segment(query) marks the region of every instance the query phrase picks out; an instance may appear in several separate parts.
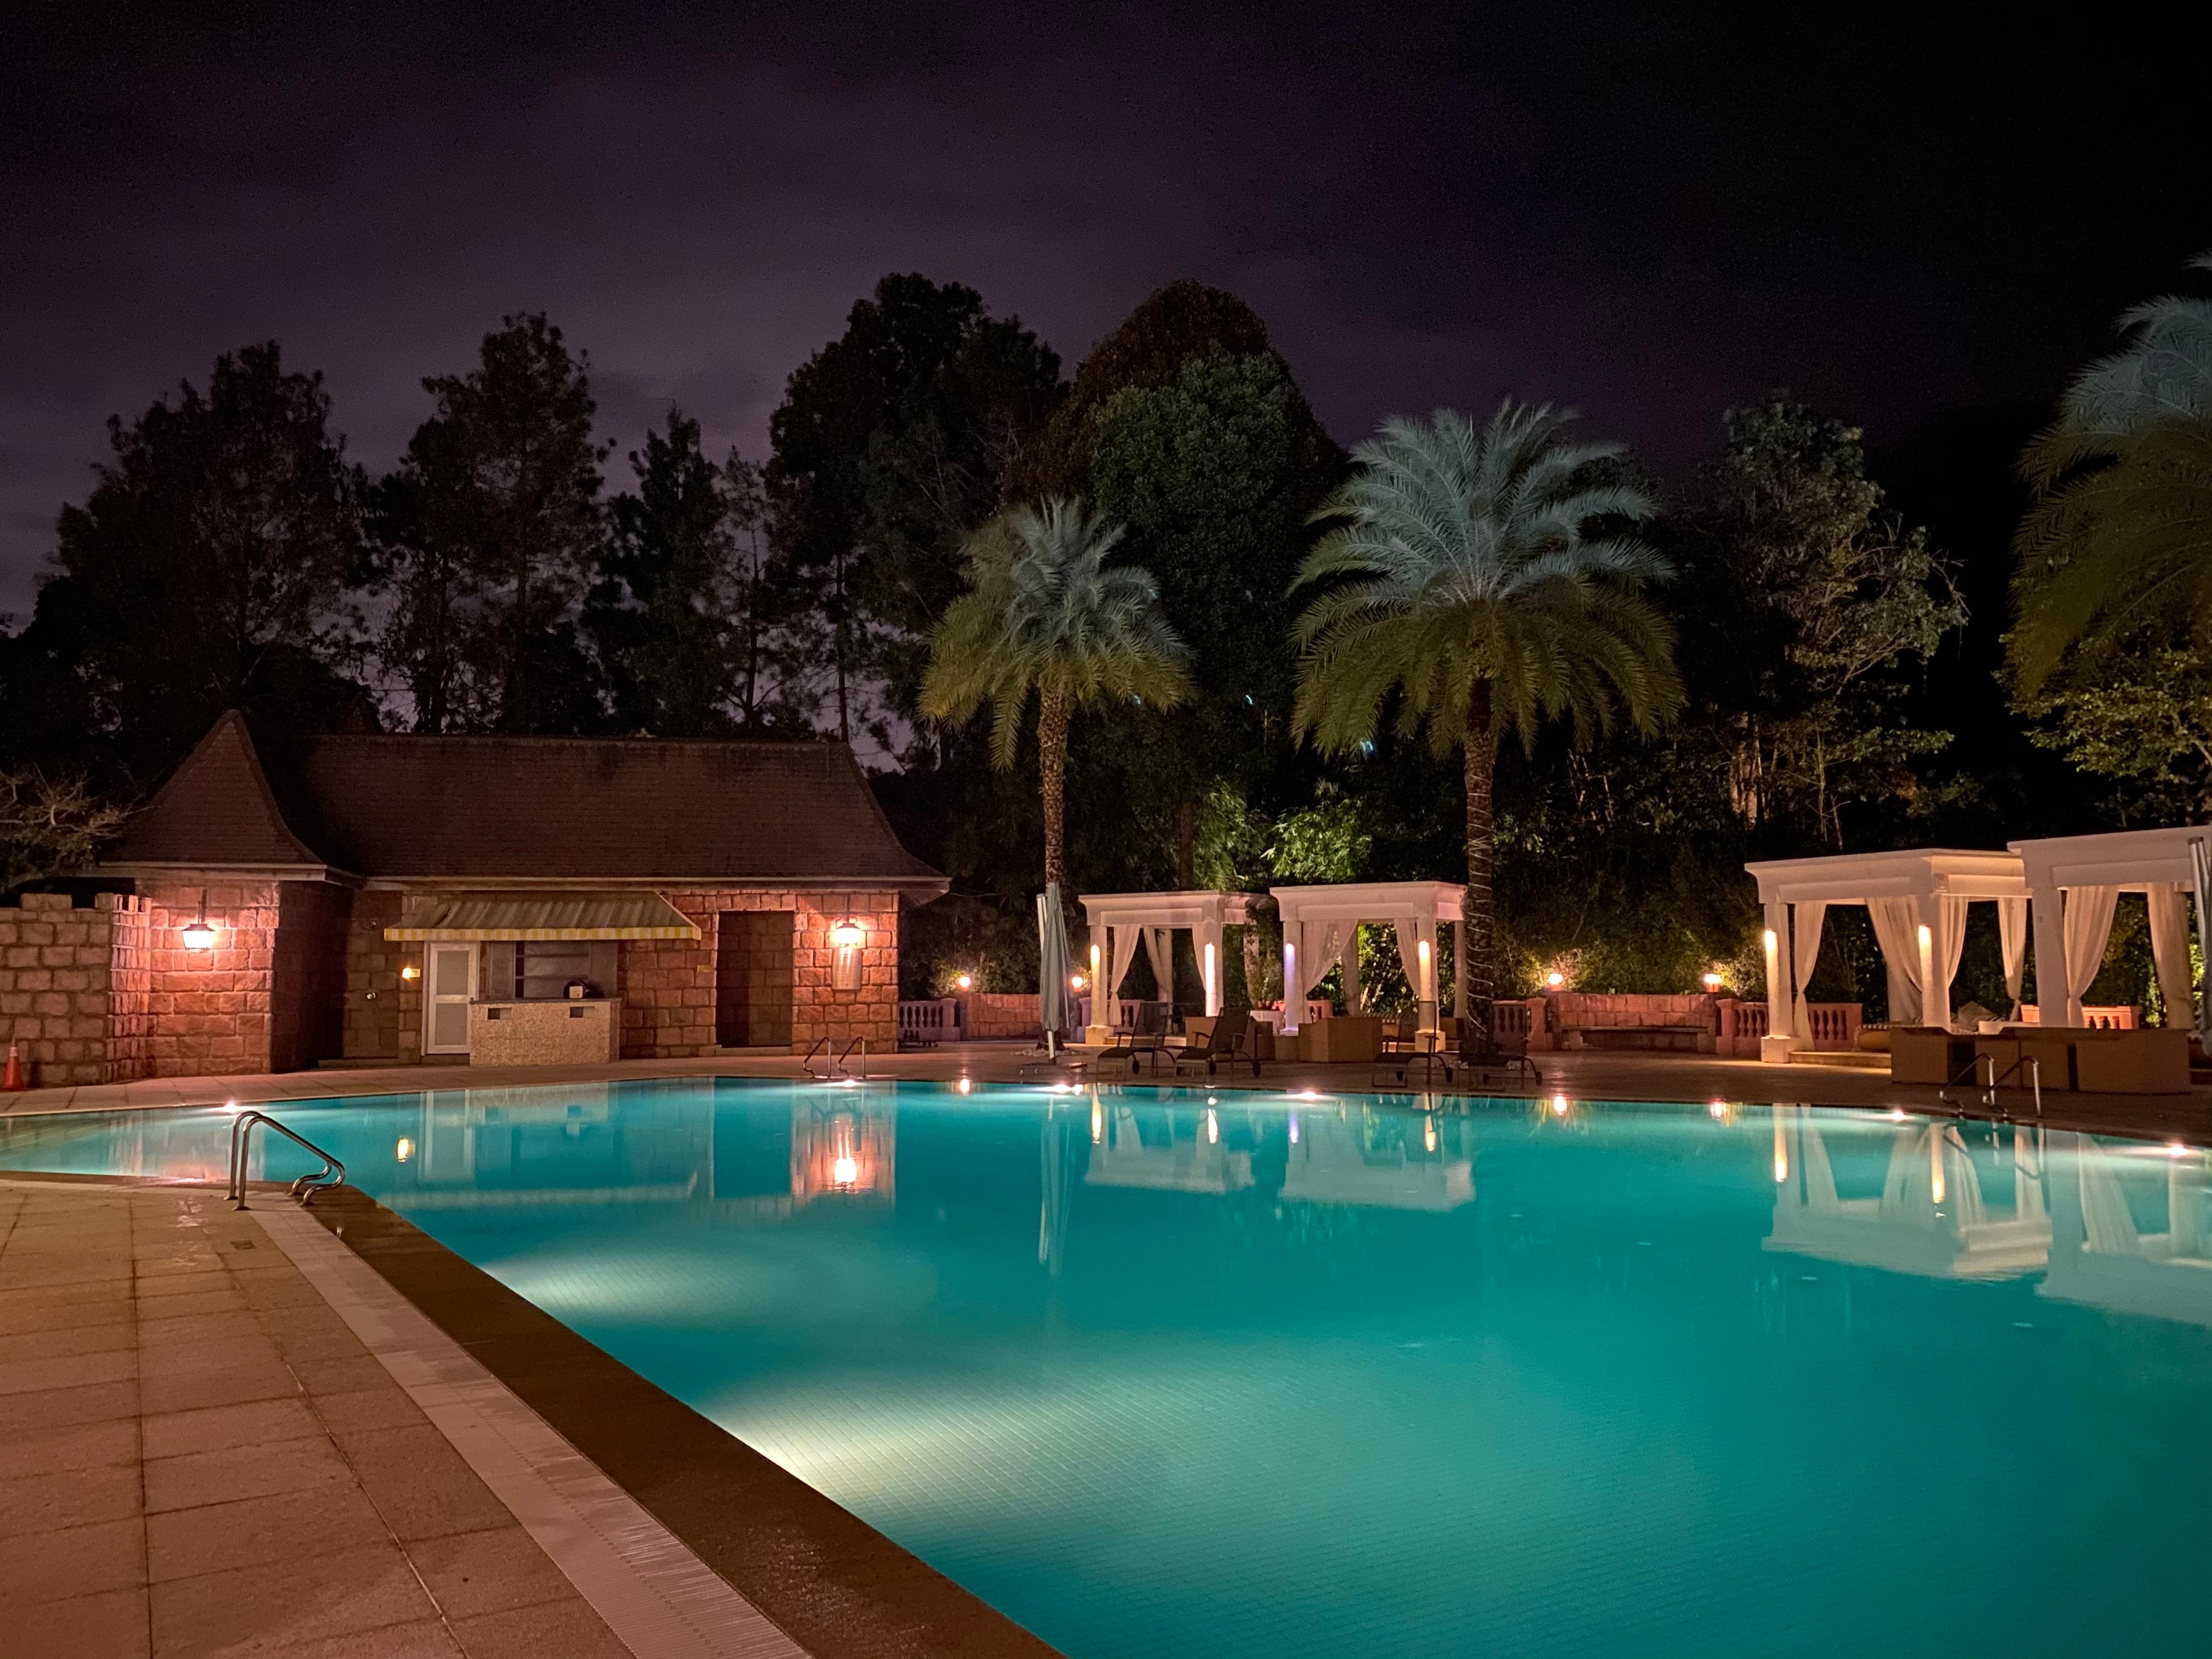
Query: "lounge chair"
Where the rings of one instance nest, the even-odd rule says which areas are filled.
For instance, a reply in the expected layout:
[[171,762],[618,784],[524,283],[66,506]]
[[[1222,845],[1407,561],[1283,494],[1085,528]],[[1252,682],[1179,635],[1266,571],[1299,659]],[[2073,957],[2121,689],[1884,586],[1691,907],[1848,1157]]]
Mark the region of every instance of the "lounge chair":
[[1180,1051],[1170,1051],[1176,1076],[1182,1075],[1187,1066],[1194,1069],[1202,1065],[1206,1073],[1213,1074],[1220,1062],[1250,1064],[1254,1077],[1260,1075],[1260,1064],[1252,1035],[1253,1022],[1249,1011],[1232,1017],[1225,1013],[1216,1018],[1202,1039],[1187,1043]]
[[1473,1073],[1475,1081],[1486,1081],[1492,1073],[1515,1076],[1534,1086],[1541,1086],[1541,1072],[1528,1057],[1525,1036],[1503,1042],[1471,1019],[1461,1020],[1457,1048],[1444,1061],[1445,1081],[1452,1081],[1454,1068]]
[[1170,1005],[1164,1002],[1150,1001],[1139,1004],[1136,1027],[1115,1032],[1094,1059],[1098,1070],[1127,1059],[1132,1076],[1139,1074],[1143,1060],[1149,1055],[1156,1076],[1163,1059],[1170,1055],[1165,1041]]
[[1424,1000],[1417,1005],[1417,1013],[1384,1024],[1381,1053],[1370,1072],[1370,1086],[1376,1085],[1387,1073],[1402,1085],[1413,1071],[1420,1070],[1425,1083],[1441,1070],[1448,1079],[1449,1058],[1442,1052],[1436,1003]]

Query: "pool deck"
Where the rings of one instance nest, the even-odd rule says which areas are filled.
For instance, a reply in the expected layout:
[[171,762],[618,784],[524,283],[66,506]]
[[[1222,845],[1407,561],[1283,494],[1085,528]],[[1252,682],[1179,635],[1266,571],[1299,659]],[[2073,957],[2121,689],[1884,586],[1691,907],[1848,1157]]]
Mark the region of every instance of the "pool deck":
[[0,1647],[43,1659],[168,1659],[268,1654],[291,1659],[625,1659],[630,1653],[510,1511],[483,1484],[251,1212],[235,1213],[212,1191],[0,1178]]
[[[494,1067],[422,1066],[147,1080],[0,1095],[0,1115],[155,1108],[236,1103],[258,1106],[292,1100],[667,1078],[727,1076],[795,1079],[803,1075],[798,1059],[750,1055],[567,1066]],[[1498,1077],[1480,1091],[1463,1086],[1435,1090],[1439,1097],[1561,1092],[1574,1100],[1784,1103],[1826,1106],[1917,1109],[1989,1116],[1974,1090],[1953,1091],[1950,1103],[1933,1086],[1893,1084],[1885,1071],[1820,1065],[1779,1065],[1687,1054],[1585,1052],[1540,1054],[1540,1085]],[[2051,1091],[2043,1096],[2043,1120],[2057,1127],[2212,1140],[2212,1087],[2200,1086],[2184,1096],[2124,1096]],[[1036,1055],[1027,1042],[982,1042],[866,1058],[869,1077],[942,1081],[967,1076],[979,1082],[1014,1082]],[[1256,1081],[1247,1069],[1179,1079],[1212,1089],[1369,1092],[1374,1086],[1368,1064],[1267,1064]],[[1128,1074],[1118,1068],[1097,1073],[1097,1081],[1174,1084],[1172,1073]],[[2025,1091],[2006,1090],[2000,1106],[2014,1116],[2033,1116],[2033,1103]]]

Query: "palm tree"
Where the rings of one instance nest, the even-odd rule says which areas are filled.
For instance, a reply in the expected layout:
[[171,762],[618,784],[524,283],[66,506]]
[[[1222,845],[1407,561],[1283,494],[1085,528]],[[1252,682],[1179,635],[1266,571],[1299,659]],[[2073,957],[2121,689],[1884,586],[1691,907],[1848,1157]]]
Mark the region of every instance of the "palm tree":
[[1487,1030],[1495,993],[1492,789],[1498,733],[1510,726],[1529,745],[1540,722],[1565,714],[1579,743],[1611,728],[1617,703],[1639,731],[1651,731],[1681,702],[1670,623],[1638,591],[1671,571],[1642,543],[1605,526],[1647,519],[1653,505],[1641,489],[1596,475],[1622,447],[1559,441],[1574,413],[1505,400],[1483,429],[1456,411],[1440,410],[1427,422],[1394,418],[1353,453],[1359,471],[1315,516],[1334,524],[1305,559],[1297,585],[1328,584],[1299,619],[1296,634],[1302,650],[1294,726],[1328,752],[1370,743],[1394,695],[1398,731],[1408,738],[1423,727],[1438,756],[1462,750],[1466,797],[1468,1006]]
[[945,720],[963,721],[988,702],[994,708],[992,756],[1001,769],[1013,765],[1024,712],[1036,694],[1045,836],[1045,881],[1065,889],[1064,783],[1069,722],[1075,708],[1130,699],[1166,708],[1180,702],[1189,691],[1185,647],[1159,611],[1156,582],[1143,568],[1104,564],[1123,536],[1121,527],[1085,512],[1080,501],[1053,498],[1036,507],[1003,511],[970,538],[964,550],[969,591],[950,605],[934,631],[920,702],[923,714]]
[[[2018,623],[2007,644],[2015,685],[2024,696],[2039,691],[2069,651],[2116,642],[2148,624],[2179,622],[2198,629],[2212,620],[2212,301],[2168,295],[2128,311],[2118,325],[2134,335],[2124,349],[2085,370],[2067,393],[2059,421],[2030,444],[2021,465],[2037,497],[2016,538]],[[2190,263],[2212,271],[2209,254]]]

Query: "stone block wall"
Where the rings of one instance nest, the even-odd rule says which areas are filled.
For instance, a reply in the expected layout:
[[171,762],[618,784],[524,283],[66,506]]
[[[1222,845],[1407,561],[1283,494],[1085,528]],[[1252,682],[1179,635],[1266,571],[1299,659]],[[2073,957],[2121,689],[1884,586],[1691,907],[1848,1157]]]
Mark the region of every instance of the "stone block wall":
[[[884,1053],[896,1044],[897,894],[894,891],[798,891],[781,890],[714,890],[666,892],[667,900],[702,927],[698,941],[639,941],[624,944],[618,994],[623,1000],[622,1054],[625,1059],[690,1057],[714,1052],[715,1045],[715,947],[718,914],[725,910],[787,911],[794,914],[793,1048],[801,1052],[825,1036],[838,1048],[857,1036]],[[832,985],[835,951],[830,930],[848,917],[863,928],[858,989],[841,992]]]
[[0,907],[0,1054],[9,1042],[15,1043],[33,1087],[122,1082],[148,1074],[151,1029],[145,958],[146,918],[137,899],[113,894],[99,894],[91,908],[77,908],[68,894],[26,893],[15,906]]
[[202,888],[149,884],[141,894],[148,927],[149,1008],[153,1032],[149,1075],[166,1077],[271,1071],[276,934],[281,914],[280,884],[268,880],[205,888],[206,917],[217,931],[213,950],[191,951],[183,946],[179,933],[199,912]]
[[398,925],[402,911],[400,894],[366,890],[356,893],[344,945],[344,996],[342,1054],[349,1059],[384,1058],[397,1061],[401,1054],[402,970],[409,949],[416,950],[418,972],[420,948],[383,939],[384,928]]

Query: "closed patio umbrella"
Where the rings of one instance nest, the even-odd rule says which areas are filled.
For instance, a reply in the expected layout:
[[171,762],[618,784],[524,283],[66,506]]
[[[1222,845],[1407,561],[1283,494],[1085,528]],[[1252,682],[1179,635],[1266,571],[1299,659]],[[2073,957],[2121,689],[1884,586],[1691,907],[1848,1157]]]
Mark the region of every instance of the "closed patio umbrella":
[[1037,900],[1040,952],[1040,1017],[1044,1030],[1048,1053],[1054,1049],[1056,1034],[1066,1027],[1069,945],[1058,884],[1051,883]]
[[[2199,947],[2208,961],[2212,961],[2212,857],[2209,857],[2206,840],[2193,836],[2189,842]],[[2212,974],[2209,974],[2196,1012],[2199,1036],[2212,1041]]]

